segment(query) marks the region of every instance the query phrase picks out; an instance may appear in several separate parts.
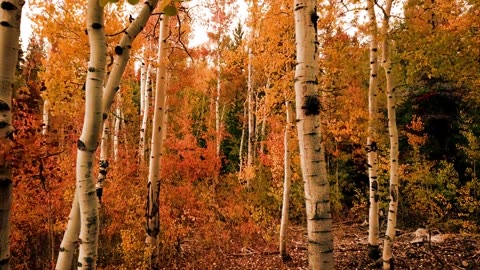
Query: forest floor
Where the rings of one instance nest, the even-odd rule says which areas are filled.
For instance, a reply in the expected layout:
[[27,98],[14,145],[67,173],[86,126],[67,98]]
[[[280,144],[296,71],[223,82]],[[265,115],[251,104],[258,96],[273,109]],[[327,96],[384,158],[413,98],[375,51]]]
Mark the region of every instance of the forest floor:
[[[440,269],[445,270],[464,269],[469,270],[480,269],[480,235],[462,234],[448,234],[432,233],[429,240],[425,230],[399,231],[394,245],[395,269],[422,269],[433,270]],[[273,269],[277,270],[290,269],[307,269],[307,239],[305,227],[296,226],[290,229],[288,250],[292,259],[287,262],[283,262],[278,253],[276,243],[269,243],[259,238],[253,246],[245,247],[238,245],[232,245],[222,252],[221,260],[204,264],[198,261],[192,265],[192,261],[183,265],[182,269]],[[367,255],[367,226],[355,223],[334,224],[334,241],[335,269],[381,269],[381,262],[369,259]],[[239,250],[231,251],[234,246]],[[183,261],[188,262],[188,255]]]

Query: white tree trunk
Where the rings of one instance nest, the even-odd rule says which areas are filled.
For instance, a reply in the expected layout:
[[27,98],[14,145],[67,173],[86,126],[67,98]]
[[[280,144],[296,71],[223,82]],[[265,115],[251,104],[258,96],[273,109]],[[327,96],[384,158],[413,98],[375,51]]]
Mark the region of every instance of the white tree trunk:
[[387,101],[388,117],[388,125],[390,141],[390,186],[389,190],[390,198],[387,227],[384,243],[383,258],[383,267],[385,270],[389,269],[393,269],[393,257],[392,253],[393,243],[395,239],[398,203],[399,199],[398,180],[398,134],[396,122],[396,115],[395,108],[396,104],[395,97],[392,74],[392,66],[390,53],[388,32],[389,30],[389,20],[392,3],[392,0],[387,0],[384,11],[385,11],[382,28],[382,34],[383,38],[382,45],[382,65],[385,72],[386,80]]
[[287,233],[289,218],[289,201],[290,195],[291,177],[292,171],[291,173],[290,155],[289,144],[290,132],[292,125],[290,104],[287,100],[286,105],[286,114],[287,122],[285,127],[284,138],[284,177],[283,200],[280,231],[280,254],[283,260],[286,261],[290,259],[290,256],[288,255],[286,241],[287,243]]
[[328,179],[326,173],[326,166],[322,143],[320,121],[320,106],[317,75],[319,75],[317,30],[316,25],[318,17],[316,11],[316,0],[295,0],[294,9],[297,62],[294,81],[296,101],[297,125],[302,173],[305,185],[305,190],[308,242],[308,254],[309,268],[314,270],[321,269],[333,269],[334,265],[332,227],[332,221],[330,209],[330,193]]
[[[115,57],[112,70],[104,90],[103,101],[102,99],[103,112],[107,114],[114,100],[115,93],[119,90],[120,81],[130,58],[130,50],[134,40],[145,26],[153,11],[158,4],[158,0],[150,0],[144,2],[143,6],[139,13],[135,19],[124,32],[124,33],[119,43],[115,48],[116,57]],[[104,115],[104,119],[108,116]]]
[[250,48],[248,54],[248,70],[247,87],[248,85],[247,94],[247,103],[248,125],[247,151],[247,166],[250,167],[253,165],[253,160],[254,150],[253,148],[255,132],[254,127],[254,117],[253,113],[254,107],[253,97],[252,66],[252,53]]
[[144,108],[144,102],[146,79],[147,66],[145,62],[146,62],[146,56],[142,56],[145,58],[142,61],[141,66],[140,73],[141,71],[140,82],[140,94],[139,92],[140,98],[140,113],[142,116],[145,109]]
[[11,1],[2,1],[0,9],[0,111],[0,270],[5,270],[9,269],[10,251],[9,245],[10,225],[10,212],[12,200],[12,173],[11,166],[7,160],[7,155],[11,148],[12,144],[11,140],[13,131],[12,122],[12,96],[14,77],[18,54],[21,15],[24,2],[23,0],[13,0]]
[[102,112],[103,80],[105,76],[106,56],[107,52],[104,28],[104,21],[103,8],[99,6],[98,0],[89,0],[87,8],[87,29],[90,47],[90,60],[88,64],[88,70],[86,82],[84,125],[78,142],[78,146],[76,167],[77,191],[80,213],[79,256],[77,265],[78,269],[96,269],[96,264],[98,248],[98,207],[95,192],[95,185],[93,175],[94,154],[96,150],[102,122]]
[[169,16],[163,15],[160,25],[160,32],[158,58],[157,77],[153,122],[151,145],[151,150],[149,166],[148,185],[146,216],[146,227],[147,237],[146,242],[153,250],[150,260],[151,269],[159,269],[159,261],[158,238],[160,230],[159,204],[160,182],[160,161],[162,153],[163,133],[164,125],[166,93],[166,66],[168,49],[167,38],[169,34],[168,28]]
[[113,142],[113,156],[115,163],[118,159],[118,154],[119,138],[120,126],[123,116],[122,118],[121,105],[121,96],[119,96],[118,101],[116,106],[114,122]]
[[151,87],[149,82],[150,80],[150,65],[148,65],[146,75],[146,80],[144,93],[143,104],[144,111],[143,112],[141,126],[140,131],[139,154],[139,156],[140,164],[144,164],[146,153],[147,129],[150,101],[149,103],[151,89],[149,88]]
[[145,26],[153,11],[158,4],[158,0],[152,0],[148,1],[145,1],[143,6],[135,20],[131,23],[125,31],[119,43],[115,48],[115,54],[116,54],[113,65],[112,70],[106,83],[102,100],[103,120],[106,120],[112,104],[114,100],[115,93],[119,90],[120,81],[130,58],[130,51],[132,43]]
[[42,115],[43,119],[42,124],[42,135],[46,135],[48,133],[49,119],[49,103],[48,99],[45,99],[43,105],[43,111]]
[[369,215],[368,248],[368,254],[371,259],[376,260],[380,258],[379,239],[379,213],[378,168],[378,148],[376,139],[377,135],[378,114],[377,109],[378,72],[378,57],[377,22],[374,8],[375,4],[374,0],[368,0],[368,11],[370,27],[369,31],[371,36],[370,49],[370,75],[368,99],[369,103],[369,120],[368,124],[367,151],[369,182],[369,198],[370,202]]
[[110,123],[108,117],[103,123],[102,134],[101,138],[99,168],[99,173],[97,178],[96,187],[96,193],[98,202],[98,206],[101,207],[101,200],[103,193],[103,189],[104,181],[106,180],[107,176],[109,163],[108,158],[109,153],[108,152],[108,146],[110,134]]
[[243,116],[242,132],[241,137],[239,148],[239,173],[242,173],[243,169],[244,161],[243,152],[245,136],[246,124],[245,120],[247,117],[247,110],[246,103],[245,101],[243,108],[244,111]]
[[72,269],[74,253],[78,244],[79,235],[80,229],[80,212],[77,193],[75,193],[65,233],[62,240],[58,257],[55,269],[58,270]]
[[215,125],[216,137],[216,154],[218,158],[220,156],[221,134],[221,125],[220,106],[221,84],[221,68],[220,63],[221,65],[220,50],[220,46],[218,46],[217,50],[217,89],[215,103],[215,113],[216,121]]

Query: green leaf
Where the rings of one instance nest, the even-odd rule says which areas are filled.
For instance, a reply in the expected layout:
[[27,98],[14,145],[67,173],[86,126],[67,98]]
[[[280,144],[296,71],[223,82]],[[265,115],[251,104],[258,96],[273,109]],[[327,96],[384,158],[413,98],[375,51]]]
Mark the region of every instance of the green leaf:
[[110,3],[116,3],[120,0],[109,0]]
[[105,7],[109,1],[110,0],[99,0],[99,4],[101,7]]
[[138,4],[139,2],[139,0],[127,0],[129,4],[134,5]]
[[164,10],[165,15],[169,16],[173,16],[177,15],[177,11],[176,7],[172,5],[169,5],[165,7]]

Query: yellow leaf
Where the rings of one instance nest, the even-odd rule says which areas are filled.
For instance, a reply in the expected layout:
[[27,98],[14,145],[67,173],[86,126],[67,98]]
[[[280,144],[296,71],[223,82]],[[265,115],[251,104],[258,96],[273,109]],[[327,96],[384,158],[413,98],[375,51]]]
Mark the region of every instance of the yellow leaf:
[[163,11],[165,8],[166,7],[171,3],[171,0],[162,0],[160,4],[159,5],[159,10]]
[[110,0],[99,0],[99,4],[101,7],[105,7],[106,5],[109,1]]
[[165,7],[164,10],[165,15],[170,16],[175,16],[177,14],[177,10],[175,6],[169,5]]

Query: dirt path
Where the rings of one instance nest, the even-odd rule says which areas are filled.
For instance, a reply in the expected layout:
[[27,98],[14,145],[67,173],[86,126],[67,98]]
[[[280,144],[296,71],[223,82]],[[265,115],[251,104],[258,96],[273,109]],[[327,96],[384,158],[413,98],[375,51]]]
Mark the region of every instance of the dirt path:
[[[417,234],[413,231],[399,231],[394,247],[395,265],[396,270],[400,269],[453,270],[462,269],[469,270],[480,269],[480,235],[446,234],[433,234],[429,244],[428,235],[421,231]],[[276,246],[272,244],[261,245],[254,247],[245,248],[237,253],[226,256],[227,261],[218,264],[223,269],[273,269],[277,270],[290,269],[307,269],[307,257],[306,234],[304,228],[296,227],[290,231],[290,238],[289,253],[292,259],[286,263],[282,262],[276,250]],[[336,269],[381,269],[381,262],[375,263],[367,257],[367,228],[358,224],[351,224],[346,223],[334,225],[334,232]],[[417,235],[424,238],[418,238]]]

